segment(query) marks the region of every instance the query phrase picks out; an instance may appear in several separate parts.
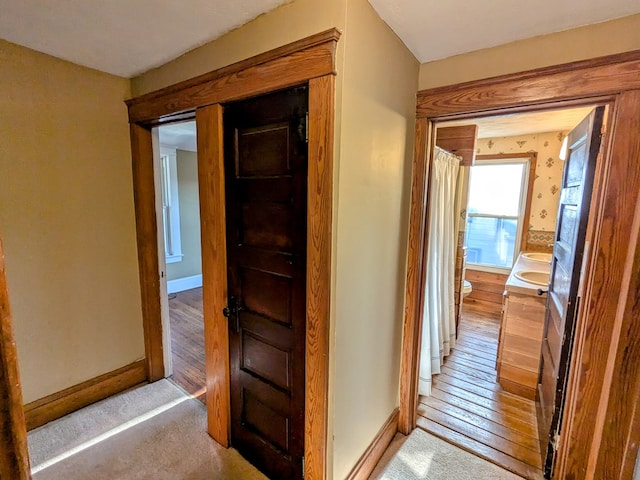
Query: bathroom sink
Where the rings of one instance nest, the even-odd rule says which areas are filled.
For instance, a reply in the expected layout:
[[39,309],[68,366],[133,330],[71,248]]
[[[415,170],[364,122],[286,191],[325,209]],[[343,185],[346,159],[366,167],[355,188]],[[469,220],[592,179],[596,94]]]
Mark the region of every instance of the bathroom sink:
[[530,260],[541,262],[550,263],[552,258],[552,255],[548,253],[536,252],[530,252],[528,253],[524,253],[523,252],[522,257],[527,259]]
[[522,281],[542,286],[548,286],[550,276],[548,272],[533,270],[522,270],[515,273],[515,277]]

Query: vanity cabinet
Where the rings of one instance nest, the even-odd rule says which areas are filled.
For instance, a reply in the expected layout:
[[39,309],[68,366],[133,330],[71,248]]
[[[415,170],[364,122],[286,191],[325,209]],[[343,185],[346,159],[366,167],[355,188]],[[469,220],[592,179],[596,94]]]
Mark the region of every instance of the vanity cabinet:
[[531,399],[535,399],[537,388],[541,348],[546,306],[546,294],[542,295],[537,294],[540,287],[546,291],[546,287],[522,281],[515,277],[515,272],[526,269],[530,270],[545,271],[550,270],[548,264],[531,264],[525,259],[519,258],[506,284],[506,288],[503,297],[503,302],[496,368],[498,381],[504,390]]

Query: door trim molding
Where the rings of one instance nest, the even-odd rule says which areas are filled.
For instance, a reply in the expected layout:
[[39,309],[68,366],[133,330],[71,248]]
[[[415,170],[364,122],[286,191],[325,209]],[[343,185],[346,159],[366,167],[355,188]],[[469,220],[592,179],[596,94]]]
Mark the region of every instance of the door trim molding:
[[[632,90],[640,89],[640,50],[627,53],[417,92],[416,142],[413,165],[407,279],[401,374],[399,430],[407,435],[415,426],[417,403],[417,378],[423,298],[424,271],[422,260],[425,249],[427,200],[434,122],[452,119],[465,119],[492,114],[518,113],[553,108],[610,103],[612,107],[608,129],[610,135],[597,177],[593,198],[599,199],[588,220],[595,223],[591,240],[593,254],[585,275],[587,283],[579,317],[562,427],[562,433],[555,473],[558,478],[630,478],[640,441],[640,420],[634,413],[640,401],[635,393],[640,389],[640,369],[630,360],[630,353],[640,354],[640,327],[631,320],[639,307],[630,301],[637,293],[638,271],[630,267],[638,264],[638,240],[640,169],[630,166],[640,155],[640,93]],[[599,468],[599,477],[585,477],[587,465]]]
[[[220,104],[305,83],[309,84],[309,156],[307,224],[307,300],[305,419],[305,478],[321,480],[327,477],[329,350],[331,272],[335,86],[335,59],[336,45],[341,33],[334,28],[252,58],[143,96],[127,101],[130,116],[137,237],[146,357],[151,382],[164,376],[160,314],[159,281],[151,135],[152,126],[193,115],[193,110],[215,122],[207,139],[198,134],[199,148],[207,149],[207,157],[222,162],[220,151],[222,147]],[[229,372],[228,355],[213,354],[217,346],[228,348],[228,325],[222,326],[218,305],[222,294],[226,295],[226,281],[213,293],[207,293],[207,287],[216,276],[205,269],[203,273],[205,312],[205,350],[209,353],[207,369],[214,384],[208,386],[223,402],[207,401],[210,432],[222,445],[227,445],[230,419],[229,403],[224,401],[228,393]],[[203,270],[205,262],[217,272],[226,272],[226,255],[218,255],[206,262],[203,248]],[[202,228],[203,245],[212,243],[214,233]]]
[[27,433],[24,412],[22,402],[22,394],[16,347],[13,330],[13,324],[9,301],[9,297],[5,271],[5,263],[3,247],[0,238],[0,446],[0,477],[9,479],[22,480],[31,480],[29,454],[27,444]]

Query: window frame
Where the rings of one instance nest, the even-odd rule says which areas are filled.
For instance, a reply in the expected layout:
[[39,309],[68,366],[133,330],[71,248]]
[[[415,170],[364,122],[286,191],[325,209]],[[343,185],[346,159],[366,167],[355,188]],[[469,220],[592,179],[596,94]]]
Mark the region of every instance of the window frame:
[[[476,155],[472,167],[480,164],[506,164],[521,163],[525,164],[524,173],[520,195],[520,209],[518,217],[510,216],[477,215],[481,217],[494,218],[517,218],[519,221],[514,249],[514,255],[511,267],[502,267],[486,265],[467,261],[466,264],[469,269],[474,270],[502,274],[510,272],[519,253],[527,250],[528,227],[525,229],[530,219],[533,188],[537,159],[537,152],[528,152],[524,153]],[[464,245],[467,246],[467,227],[466,223],[470,215],[467,208],[467,212],[465,222],[465,234]]]
[[[159,159],[160,175],[160,185],[158,185],[160,192],[161,205],[162,209],[161,216],[163,224],[165,257],[166,264],[182,262],[183,256],[181,245],[181,236],[177,163],[177,148],[160,144],[160,155]],[[168,194],[168,203],[164,200]],[[168,207],[169,215],[165,214]]]

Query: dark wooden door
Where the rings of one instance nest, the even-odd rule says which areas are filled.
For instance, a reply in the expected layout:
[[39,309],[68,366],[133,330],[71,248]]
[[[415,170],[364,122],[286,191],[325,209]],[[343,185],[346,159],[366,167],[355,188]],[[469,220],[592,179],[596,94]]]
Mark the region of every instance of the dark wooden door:
[[568,153],[564,169],[552,262],[542,346],[537,404],[538,422],[545,477],[550,477],[554,462],[572,345],[576,315],[580,298],[579,294],[580,276],[585,248],[585,237],[596,162],[600,146],[604,107],[597,107],[568,136]]
[[307,88],[300,87],[228,105],[224,112],[226,219],[229,305],[231,389],[231,443],[247,459],[271,478],[285,480],[303,478],[304,428],[306,285],[307,148],[306,137]]

